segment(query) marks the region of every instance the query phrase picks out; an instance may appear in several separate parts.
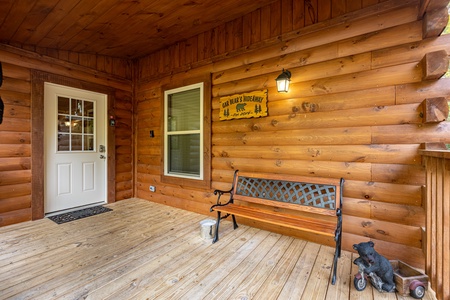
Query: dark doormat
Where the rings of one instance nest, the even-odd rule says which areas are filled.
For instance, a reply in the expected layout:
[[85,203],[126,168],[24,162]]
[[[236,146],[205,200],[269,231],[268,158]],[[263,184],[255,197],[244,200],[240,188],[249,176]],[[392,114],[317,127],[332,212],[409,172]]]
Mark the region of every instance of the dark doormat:
[[66,223],[72,221],[95,215],[96,215],[113,210],[109,208],[101,205],[100,205],[98,206],[92,207],[79,210],[65,213],[62,214],[49,217],[48,218],[58,224]]

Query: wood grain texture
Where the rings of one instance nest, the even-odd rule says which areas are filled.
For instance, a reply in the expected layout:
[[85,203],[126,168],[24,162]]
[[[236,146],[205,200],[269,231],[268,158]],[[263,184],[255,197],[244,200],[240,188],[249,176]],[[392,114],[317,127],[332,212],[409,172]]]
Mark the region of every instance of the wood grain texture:
[[427,210],[426,221],[427,225],[426,240],[431,242],[426,246],[426,270],[430,277],[432,287],[434,288],[439,299],[444,299],[449,297],[450,293],[449,285],[450,279],[448,274],[450,258],[446,250],[450,245],[450,222],[449,215],[450,209],[449,205],[450,179],[450,165],[448,157],[439,157],[430,153],[429,155],[425,149],[424,154],[424,161],[426,168],[426,177],[427,183],[426,187],[427,201],[426,206]]
[[423,123],[435,123],[444,121],[448,118],[449,114],[449,107],[447,99],[444,97],[436,97],[434,98],[429,98],[425,99],[422,103],[423,115]]
[[[333,176],[347,178],[343,196],[350,201],[347,217],[363,219],[377,224],[377,242],[408,262],[423,266],[424,260],[422,249],[426,240],[420,240],[417,233],[425,224],[425,204],[422,187],[425,173],[418,150],[422,143],[433,142],[449,143],[449,123],[421,124],[421,103],[425,98],[442,97],[449,100],[450,88],[449,79],[422,80],[421,60],[425,54],[438,51],[450,52],[449,35],[432,38],[422,38],[423,14],[419,14],[423,2],[398,0],[382,1],[367,0],[301,1],[278,0],[267,3],[247,13],[214,25],[212,29],[192,34],[151,54],[132,61],[128,58],[109,56],[116,50],[112,48],[101,50],[103,54],[90,52],[87,43],[75,44],[85,34],[103,42],[101,31],[107,29],[107,23],[95,23],[96,19],[105,21],[99,14],[126,12],[119,19],[131,21],[122,30],[128,30],[140,22],[160,18],[154,10],[139,12],[152,4],[126,2],[111,8],[109,1],[81,2],[79,7],[70,1],[61,1],[53,8],[69,13],[62,19],[49,9],[47,17],[38,9],[47,2],[42,0],[34,9],[21,2],[6,4],[8,9],[0,11],[1,33],[6,32],[6,37],[26,38],[40,45],[23,45],[18,42],[0,46],[0,54],[4,69],[4,84],[0,90],[0,95],[6,104],[6,116],[0,128],[0,170],[13,177],[3,177],[0,193],[3,225],[30,219],[34,209],[27,207],[28,198],[41,194],[42,171],[39,175],[32,174],[31,183],[39,185],[31,188],[27,172],[44,169],[32,164],[40,160],[40,128],[42,108],[31,92],[33,85],[29,70],[36,70],[67,78],[83,87],[99,86],[109,91],[114,99],[107,112],[117,119],[117,127],[110,133],[115,137],[114,158],[115,172],[108,174],[115,200],[137,196],[160,203],[207,214],[213,200],[212,189],[227,186],[235,169],[316,176]],[[177,184],[163,184],[160,178],[162,121],[161,86],[212,73],[213,89],[211,130],[212,149],[211,189],[193,189]],[[222,95],[250,91],[268,87],[269,118],[218,122],[219,100]],[[291,93],[279,95],[275,89],[275,78],[283,67],[293,72]],[[344,228],[344,247],[351,249],[352,243],[371,237],[358,227],[353,231]],[[378,232],[387,232],[392,229],[397,234],[404,232],[407,238],[398,244],[392,237]],[[143,51],[131,37],[124,38],[131,51]],[[301,235],[295,231],[266,226],[271,230],[293,235]],[[80,32],[88,22],[94,31]],[[148,191],[149,184],[157,187],[155,194]],[[114,21],[110,26],[118,31],[120,23]],[[263,226],[250,220],[246,224],[258,227]],[[20,14],[19,18],[11,18],[7,12]],[[304,239],[315,240],[316,236],[305,234]],[[170,21],[165,20],[160,28],[168,28]],[[149,130],[154,130],[156,137],[149,139]],[[82,14],[94,7],[98,8],[91,14]],[[432,6],[443,1],[425,1]],[[61,25],[50,30],[53,21]],[[173,3],[159,3],[172,8]],[[289,12],[282,7],[293,7]]]
[[[212,188],[228,189],[234,170],[345,178],[344,197],[349,203],[343,215],[350,220],[349,227],[344,226],[344,236],[350,237],[343,245],[349,249],[355,241],[376,237],[405,260],[424,266],[422,228],[425,223],[423,186],[426,182],[419,149],[423,142],[448,142],[448,121],[437,124],[422,124],[423,100],[429,97],[443,97],[448,100],[448,79],[422,80],[424,66],[420,62],[426,53],[445,50],[448,54],[448,36],[431,39],[422,38],[422,18],[417,19],[419,6],[417,2],[375,1],[333,1],[330,10],[323,1],[310,1],[294,5],[305,10],[283,19],[282,7],[291,5],[288,0],[274,3],[258,16],[271,14],[271,27],[274,33],[298,24],[299,30],[285,33],[281,40],[247,46],[240,42],[226,48],[226,53],[194,64],[170,68],[172,72],[168,77],[149,67],[147,63],[153,55],[139,60],[138,104],[137,153],[137,195],[150,200],[208,214],[208,206],[214,199],[201,193],[194,193],[182,186],[160,184],[158,169],[163,153],[152,148],[160,146],[161,142],[146,139],[149,130],[161,122],[160,106],[157,102],[160,96],[159,86],[204,73],[212,73]],[[264,118],[219,121],[220,97],[268,88],[269,116]],[[292,72],[291,91],[287,94],[277,94],[274,80],[283,67]],[[246,224],[299,236],[307,239],[316,237],[248,220]],[[315,18],[337,15],[334,19],[312,24]],[[376,223],[376,229],[366,230],[360,222]],[[244,16],[232,24],[252,24]],[[157,185],[157,193],[148,193],[148,185]],[[160,50],[157,57],[169,56],[169,52]],[[403,235],[405,239],[395,240],[396,235]]]
[[[44,58],[29,52],[2,46],[2,62],[4,83],[0,89],[0,95],[4,101],[5,107],[4,121],[0,128],[0,147],[1,173],[0,185],[2,190],[0,198],[1,214],[1,226],[43,217],[43,187],[44,171],[42,155],[43,147],[43,97],[42,80],[51,81],[60,76],[58,83],[108,93],[109,97],[108,116],[116,117],[116,133],[110,132],[109,140],[112,151],[109,152],[110,167],[108,177],[110,189],[108,189],[110,201],[125,199],[132,196],[132,176],[133,170],[132,159],[133,151],[132,138],[132,102],[130,81],[115,75],[96,70],[94,65],[89,57],[85,57],[87,63],[79,65],[48,57]],[[31,77],[31,69],[48,71],[50,75],[44,78]],[[119,163],[117,169],[120,175],[116,180],[116,156]],[[124,90],[116,89],[110,86],[122,86]],[[117,134],[118,144],[113,143]],[[119,192],[116,198],[115,191]]]
[[[386,299],[387,294],[374,291],[370,285],[362,292],[357,292],[352,282],[353,276],[357,271],[352,261],[358,256],[354,252],[343,251],[339,263],[336,285],[331,285],[330,280],[333,248],[244,225],[233,231],[231,222],[224,220],[221,227],[221,240],[214,244],[201,238],[199,224],[206,216],[138,199],[131,199],[108,205],[113,211],[60,225],[46,219],[0,228],[0,265],[4,272],[0,276],[0,291],[3,297],[43,299],[55,298],[86,299],[219,299],[235,299],[239,298],[258,299],[356,299],[360,297],[371,300]],[[427,290],[424,300],[435,300],[432,290]],[[383,243],[375,242],[376,250],[383,251]],[[405,299],[394,293],[389,295],[391,299]]]

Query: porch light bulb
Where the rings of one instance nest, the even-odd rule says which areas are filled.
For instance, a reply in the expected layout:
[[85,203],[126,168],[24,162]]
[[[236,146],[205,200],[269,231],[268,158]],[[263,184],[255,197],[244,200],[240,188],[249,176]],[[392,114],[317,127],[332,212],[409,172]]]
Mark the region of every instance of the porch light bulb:
[[286,93],[289,91],[289,87],[291,75],[291,72],[283,69],[282,73],[276,78],[277,88],[278,92],[282,93]]

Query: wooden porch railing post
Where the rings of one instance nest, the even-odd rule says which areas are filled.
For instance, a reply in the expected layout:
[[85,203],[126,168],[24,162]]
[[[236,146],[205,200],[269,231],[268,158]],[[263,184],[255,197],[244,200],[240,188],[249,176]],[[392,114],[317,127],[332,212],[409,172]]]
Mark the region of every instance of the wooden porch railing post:
[[426,168],[426,198],[424,202],[426,203],[426,240],[424,247],[426,262],[426,272],[429,276],[432,289],[435,291],[438,299],[450,299],[450,151],[446,150],[434,150],[426,149],[421,151],[423,158],[423,162]]

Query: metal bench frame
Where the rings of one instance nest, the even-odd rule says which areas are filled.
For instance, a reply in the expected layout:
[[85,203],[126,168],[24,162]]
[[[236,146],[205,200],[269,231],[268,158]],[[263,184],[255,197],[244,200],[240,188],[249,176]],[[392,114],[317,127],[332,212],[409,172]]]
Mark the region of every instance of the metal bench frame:
[[[237,170],[234,174],[233,183],[231,189],[226,191],[216,189],[213,194],[218,195],[217,203],[210,208],[210,212],[217,211],[217,222],[215,236],[213,243],[217,242],[219,238],[219,226],[221,220],[231,215],[234,229],[238,228],[235,215],[247,218],[310,232],[334,237],[335,243],[335,251],[333,263],[332,285],[336,282],[337,261],[341,254],[342,224],[342,194],[344,179],[326,178],[260,173],[241,173]],[[326,216],[336,216],[335,222],[326,221],[321,219],[314,219],[295,214],[276,211],[280,208],[286,211],[293,210],[306,212],[310,215],[318,214]],[[231,195],[226,203],[220,203],[221,197],[225,194]],[[235,200],[241,201],[235,205]]]

